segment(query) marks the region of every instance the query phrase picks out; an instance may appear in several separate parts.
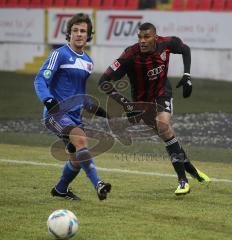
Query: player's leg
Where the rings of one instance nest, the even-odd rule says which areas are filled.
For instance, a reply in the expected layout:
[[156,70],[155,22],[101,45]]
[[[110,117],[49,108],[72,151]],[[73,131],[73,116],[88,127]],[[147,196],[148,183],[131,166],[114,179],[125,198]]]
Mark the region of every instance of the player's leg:
[[179,195],[188,193],[190,192],[190,188],[188,182],[188,180],[185,173],[184,158],[181,147],[177,139],[173,130],[170,125],[171,114],[167,112],[158,112],[156,119],[157,129],[159,135],[164,141],[166,145],[166,149],[170,157],[173,166],[177,174],[179,183],[177,190],[176,189],[175,194]]
[[64,134],[65,129],[69,126],[73,126],[76,124],[69,118],[68,114],[61,117],[59,116],[49,116],[49,114],[45,120],[45,126],[59,137],[63,139],[66,146],[67,150],[69,153],[69,159],[64,166],[61,177],[60,178],[56,185],[52,188],[51,193],[52,196],[55,196],[65,198],[71,200],[80,200],[80,198],[78,197],[70,190],[69,185],[76,177],[80,171],[81,167],[77,164],[73,164],[75,160],[76,156],[75,155],[75,147],[73,150],[73,146],[69,145],[68,146],[69,141],[66,134]]
[[184,156],[184,164],[186,172],[187,172],[191,175],[193,179],[197,180],[199,183],[207,185],[211,183],[211,179],[204,173],[198,169],[196,168],[195,167],[190,161],[187,156],[185,152],[182,147],[182,149]]
[[[184,161],[184,165],[185,171],[189,173],[191,176],[199,182],[202,183],[207,184],[211,182],[211,179],[204,173],[199,170],[200,169],[195,168],[188,158],[182,146],[178,143],[178,144],[180,148],[179,150],[180,154]],[[165,119],[165,121],[170,123],[172,112],[173,114],[173,110],[172,99],[164,98],[160,98],[162,99],[158,99],[157,103],[157,107],[158,113],[161,112],[165,112],[170,113],[169,119],[166,121]],[[170,124],[165,127],[165,126],[162,127],[163,133],[158,133],[160,134],[162,139],[166,140],[168,136],[172,135],[175,136],[175,133]],[[168,149],[170,147],[167,147],[167,151]],[[163,138],[162,136],[163,134]]]
[[66,138],[67,139],[63,139],[66,146],[66,151],[69,155],[69,159],[64,166],[62,174],[59,180],[53,189],[52,188],[51,194],[54,196],[64,197],[71,200],[80,200],[80,198],[78,197],[68,188],[72,181],[76,178],[80,171],[81,167],[77,162],[76,157],[76,153],[75,155],[76,150],[74,146],[70,143],[69,144],[69,140]]
[[110,192],[111,188],[111,184],[103,182],[98,175],[97,172],[94,162],[94,161],[88,149],[88,141],[87,137],[85,133],[81,128],[75,127],[70,131],[69,136],[70,142],[74,145],[77,150],[76,152],[76,156],[77,162],[85,172],[87,177],[89,178],[92,184],[96,190],[99,198],[101,200],[103,200],[107,198],[107,193]]
[[175,138],[175,133],[171,125],[172,103],[172,99],[164,98],[158,99],[157,106],[156,126],[159,137],[164,141],[166,145],[166,149],[170,157],[171,161],[176,173],[177,173],[179,184],[175,192],[175,194],[179,195],[189,193],[190,191],[190,187],[188,183],[188,180],[185,173],[184,156],[181,145],[179,143],[176,137]]

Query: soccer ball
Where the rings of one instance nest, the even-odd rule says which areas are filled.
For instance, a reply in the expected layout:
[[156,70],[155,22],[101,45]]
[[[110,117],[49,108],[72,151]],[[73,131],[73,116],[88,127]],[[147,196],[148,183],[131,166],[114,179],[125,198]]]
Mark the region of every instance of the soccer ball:
[[47,222],[48,232],[56,239],[68,239],[74,236],[76,233],[78,229],[78,222],[77,218],[74,213],[68,210],[62,209],[60,210],[56,210],[49,215]]

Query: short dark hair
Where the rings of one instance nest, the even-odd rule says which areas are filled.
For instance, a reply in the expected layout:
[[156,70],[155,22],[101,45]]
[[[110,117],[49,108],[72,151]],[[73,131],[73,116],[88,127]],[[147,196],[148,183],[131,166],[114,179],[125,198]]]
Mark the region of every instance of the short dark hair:
[[66,34],[66,40],[69,41],[70,41],[70,37],[71,31],[72,26],[75,24],[83,23],[83,22],[87,24],[87,36],[88,34],[87,42],[91,41],[92,39],[92,34],[94,34],[94,32],[92,30],[93,27],[92,22],[90,18],[87,14],[81,13],[79,13],[75,15],[68,21],[67,25]]
[[148,30],[151,29],[156,33],[156,28],[152,23],[147,22],[143,23],[141,26],[140,24],[139,30],[142,31]]

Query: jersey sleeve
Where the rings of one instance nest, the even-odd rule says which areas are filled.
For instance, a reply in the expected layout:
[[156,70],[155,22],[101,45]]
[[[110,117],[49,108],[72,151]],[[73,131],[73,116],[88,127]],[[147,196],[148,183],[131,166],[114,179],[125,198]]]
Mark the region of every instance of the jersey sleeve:
[[170,52],[176,54],[182,54],[183,61],[184,67],[184,73],[190,73],[191,63],[191,51],[189,47],[185,44],[184,44],[180,38],[176,37],[171,37],[171,39],[169,43],[170,45]]
[[130,60],[127,49],[121,54],[121,56],[114,61],[106,70],[99,79],[98,84],[100,86],[106,85],[104,83],[108,82],[112,81],[110,80],[116,81],[120,79],[126,74],[128,65]]
[[114,80],[118,80],[120,79],[126,74],[128,65],[130,60],[129,56],[128,55],[127,48],[120,56],[120,57],[115,60],[107,69],[104,74],[105,74],[109,77]]
[[177,54],[181,54],[183,50],[184,46],[184,45],[181,39],[177,37],[171,37],[170,40],[169,45],[171,54],[172,53]]
[[49,87],[54,77],[54,75],[57,71],[58,70],[61,63],[61,54],[60,52],[55,50],[49,56],[40,69],[38,73],[35,78],[34,83],[35,90],[41,102],[43,102],[47,99],[49,98],[53,98],[53,96],[50,92]]

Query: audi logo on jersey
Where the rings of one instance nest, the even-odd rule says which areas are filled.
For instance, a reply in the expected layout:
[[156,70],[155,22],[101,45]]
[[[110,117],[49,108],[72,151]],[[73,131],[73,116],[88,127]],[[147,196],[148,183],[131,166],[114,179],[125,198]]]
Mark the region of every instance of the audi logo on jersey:
[[157,75],[161,73],[163,70],[164,72],[165,66],[164,64],[161,65],[153,69],[148,71],[147,74],[147,75],[149,78],[149,80],[153,80],[157,79]]

